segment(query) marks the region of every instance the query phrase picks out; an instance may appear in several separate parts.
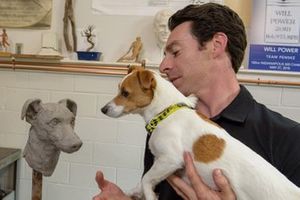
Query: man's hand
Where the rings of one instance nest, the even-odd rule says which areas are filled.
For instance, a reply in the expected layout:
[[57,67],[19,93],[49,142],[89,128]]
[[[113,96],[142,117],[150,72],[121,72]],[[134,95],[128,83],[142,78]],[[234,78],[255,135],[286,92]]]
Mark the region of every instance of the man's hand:
[[131,200],[130,198],[126,196],[124,192],[116,185],[114,183],[107,181],[109,180],[104,179],[104,176],[102,172],[100,171],[99,170],[96,174],[96,181],[101,192],[97,195],[93,197],[93,200]]
[[191,157],[190,153],[186,152],[184,153],[185,167],[185,172],[191,184],[191,185],[188,184],[179,177],[174,175],[172,175],[167,179],[170,184],[181,197],[186,200],[236,200],[236,197],[226,177],[222,174],[221,170],[217,169],[213,171],[213,176],[215,183],[218,187],[220,191],[215,191],[210,188],[203,182],[196,169],[193,163],[192,157]]

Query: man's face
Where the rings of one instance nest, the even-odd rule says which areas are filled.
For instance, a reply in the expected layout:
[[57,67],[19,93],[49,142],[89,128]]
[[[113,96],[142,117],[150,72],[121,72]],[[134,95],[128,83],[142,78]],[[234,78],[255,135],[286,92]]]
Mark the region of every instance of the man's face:
[[190,32],[191,28],[191,22],[184,22],[176,27],[171,33],[168,39],[166,46],[165,52],[165,56],[160,65],[160,70],[162,73],[166,73],[169,79],[174,85],[177,89],[181,91],[184,95],[196,94],[199,88],[203,87],[208,83],[208,79],[209,75],[212,71],[211,60],[212,60],[211,51],[212,45],[208,41],[204,47],[200,47],[197,40]]

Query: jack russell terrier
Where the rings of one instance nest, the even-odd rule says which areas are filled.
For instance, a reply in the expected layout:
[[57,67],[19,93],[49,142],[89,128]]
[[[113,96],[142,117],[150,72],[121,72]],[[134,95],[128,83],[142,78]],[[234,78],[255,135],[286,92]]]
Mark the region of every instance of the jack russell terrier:
[[155,158],[154,164],[151,168],[143,177],[141,182],[137,188],[131,193],[133,198],[140,198],[144,197],[148,200],[153,200],[157,199],[153,189],[157,184],[178,170],[184,168],[183,151],[188,151],[192,153],[195,165],[205,183],[213,189],[217,189],[212,176],[212,171],[217,168],[221,169],[222,171],[229,180],[238,200],[300,200],[300,189],[290,181],[274,167],[256,153],[236,139],[231,136],[222,128],[194,110],[197,100],[195,97],[186,97],[177,90],[170,82],[166,80],[157,73],[140,67],[136,67],[130,70],[119,85],[119,91],[118,95],[104,106],[101,110],[104,114],[114,118],[131,113],[140,114],[144,119],[147,124],[146,128],[151,136],[149,143],[149,147]]

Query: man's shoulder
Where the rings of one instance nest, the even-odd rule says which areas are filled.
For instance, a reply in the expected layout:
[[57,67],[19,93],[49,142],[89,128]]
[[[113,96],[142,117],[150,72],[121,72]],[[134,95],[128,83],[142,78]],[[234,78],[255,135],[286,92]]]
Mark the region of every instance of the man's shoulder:
[[254,116],[253,117],[267,125],[273,126],[275,128],[281,127],[287,129],[300,129],[300,124],[297,122],[285,116],[280,113],[269,108],[265,105],[260,103],[255,102],[254,105],[253,114]]
[[254,121],[259,124],[259,123],[263,123],[266,126],[270,125],[271,126],[276,127],[281,126],[279,127],[289,128],[293,128],[300,129],[300,124],[297,122],[270,108],[266,105],[256,101],[256,99],[252,97],[252,96],[248,90],[243,86],[241,86],[241,92],[242,94],[240,98],[240,101],[246,101],[248,105],[244,105],[245,109],[243,109],[248,111],[248,117],[245,118],[247,118]]

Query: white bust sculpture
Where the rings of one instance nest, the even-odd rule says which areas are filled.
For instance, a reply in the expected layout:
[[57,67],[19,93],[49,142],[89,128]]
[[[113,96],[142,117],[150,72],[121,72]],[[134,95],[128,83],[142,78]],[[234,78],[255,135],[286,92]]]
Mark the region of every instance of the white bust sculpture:
[[156,41],[159,48],[162,49],[164,48],[168,38],[170,31],[168,27],[168,21],[171,15],[173,14],[171,10],[164,9],[157,12],[154,18],[153,24],[154,28],[154,32],[156,37]]

